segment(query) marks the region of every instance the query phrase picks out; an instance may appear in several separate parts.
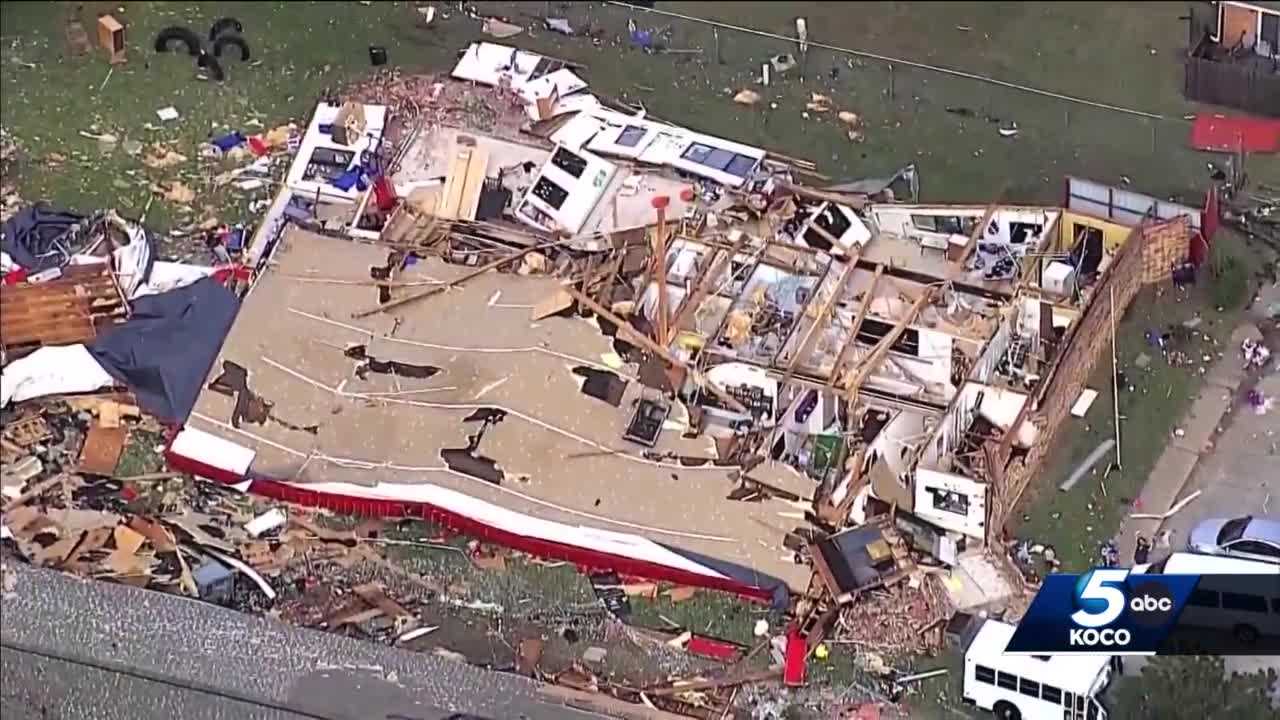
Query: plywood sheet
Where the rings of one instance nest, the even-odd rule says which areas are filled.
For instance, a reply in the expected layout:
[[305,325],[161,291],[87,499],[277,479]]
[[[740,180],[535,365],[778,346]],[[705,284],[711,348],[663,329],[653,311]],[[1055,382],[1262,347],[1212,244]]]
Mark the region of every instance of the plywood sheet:
[[458,218],[474,221],[486,173],[489,156],[489,150],[481,145],[472,149],[467,167],[463,190],[459,201]]

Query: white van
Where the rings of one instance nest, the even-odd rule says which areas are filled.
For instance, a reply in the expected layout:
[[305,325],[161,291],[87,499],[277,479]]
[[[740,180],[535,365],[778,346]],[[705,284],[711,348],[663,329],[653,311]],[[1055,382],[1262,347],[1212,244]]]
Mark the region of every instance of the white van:
[[1014,625],[989,619],[984,620],[966,644],[962,698],[965,702],[990,711],[1001,720],[1106,720],[1108,713],[1099,698],[1105,691],[1111,677],[1112,655],[1067,655],[1045,656],[1006,655],[1005,650],[1016,629]]
[[[1198,633],[1229,631],[1237,643],[1234,647],[1240,651],[1252,648],[1260,637],[1280,638],[1280,564],[1238,558],[1190,553],[1175,553],[1163,560],[1152,564],[1135,566],[1133,574],[1203,575],[1178,618],[1178,625],[1182,630],[1195,629]],[[1194,640],[1192,633],[1181,632],[1178,638]],[[1246,580],[1238,576],[1249,576]]]

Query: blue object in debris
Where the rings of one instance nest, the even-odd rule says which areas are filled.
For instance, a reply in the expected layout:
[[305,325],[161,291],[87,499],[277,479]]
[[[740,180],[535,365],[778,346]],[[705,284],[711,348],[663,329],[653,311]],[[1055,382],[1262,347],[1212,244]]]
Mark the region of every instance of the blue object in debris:
[[192,572],[192,577],[196,585],[200,599],[216,604],[223,605],[230,603],[234,592],[235,579],[230,570],[222,564],[212,560],[208,560],[195,568]]
[[238,252],[242,250],[244,246],[245,231],[242,227],[237,227],[229,232],[225,239],[225,245],[227,250],[231,252]]
[[348,191],[354,188],[360,191],[366,190],[368,184],[364,169],[360,167],[356,167],[346,171],[341,175],[331,181],[331,184],[341,190]]
[[246,142],[246,138],[241,133],[236,131],[212,140],[211,143],[224,153]]
[[637,30],[631,31],[630,38],[632,44],[645,49],[652,49],[653,43],[653,32],[650,30]]

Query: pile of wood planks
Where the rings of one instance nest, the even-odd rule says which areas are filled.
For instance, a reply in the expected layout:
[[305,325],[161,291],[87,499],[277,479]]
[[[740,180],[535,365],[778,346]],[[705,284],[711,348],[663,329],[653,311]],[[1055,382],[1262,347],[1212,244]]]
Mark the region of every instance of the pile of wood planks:
[[0,290],[0,338],[7,360],[23,355],[41,346],[82,343],[93,339],[102,325],[122,321],[125,315],[125,304],[107,266],[103,265],[71,266],[64,269],[62,278],[40,283],[7,286]]

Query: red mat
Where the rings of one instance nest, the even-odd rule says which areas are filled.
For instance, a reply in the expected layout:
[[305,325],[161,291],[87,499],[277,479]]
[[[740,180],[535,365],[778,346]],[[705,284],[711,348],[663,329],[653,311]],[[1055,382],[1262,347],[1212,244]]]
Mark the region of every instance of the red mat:
[[1233,152],[1241,148],[1246,152],[1271,153],[1280,152],[1280,120],[1256,118],[1244,116],[1229,116],[1202,113],[1197,115],[1191,129],[1190,144],[1194,149],[1221,152]]

